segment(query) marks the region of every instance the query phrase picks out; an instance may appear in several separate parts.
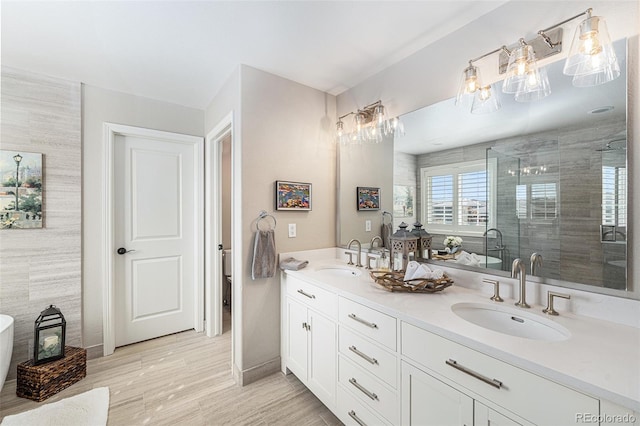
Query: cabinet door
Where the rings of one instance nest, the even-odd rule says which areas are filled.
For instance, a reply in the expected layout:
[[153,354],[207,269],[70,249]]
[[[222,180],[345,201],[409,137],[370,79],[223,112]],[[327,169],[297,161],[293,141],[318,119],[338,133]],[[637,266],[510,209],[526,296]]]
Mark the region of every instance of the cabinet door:
[[474,403],[474,426],[521,426],[521,424],[476,401]]
[[308,321],[310,326],[309,335],[309,365],[308,376],[309,388],[327,405],[333,408],[335,404],[335,400],[337,380],[337,370],[336,366],[337,352],[337,337],[336,326],[334,322],[311,310],[308,310]]
[[462,425],[473,426],[473,399],[455,389],[407,363],[402,362],[402,424],[425,426],[431,425],[444,426],[458,426]]
[[307,326],[307,309],[304,305],[287,298],[287,327],[288,335],[286,347],[287,366],[301,381],[306,381],[307,375],[308,341],[307,340],[308,333]]

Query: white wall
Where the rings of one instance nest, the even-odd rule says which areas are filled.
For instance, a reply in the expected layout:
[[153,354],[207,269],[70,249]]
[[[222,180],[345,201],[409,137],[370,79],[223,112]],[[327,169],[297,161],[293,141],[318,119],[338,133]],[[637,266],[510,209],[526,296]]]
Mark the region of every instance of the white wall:
[[[337,97],[337,114],[342,114],[380,98],[391,116],[400,115],[455,96],[461,73],[469,60],[499,47],[504,44],[510,45],[520,38],[532,39],[538,31],[584,11],[589,7],[593,7],[594,15],[606,17],[612,41],[629,37],[629,90],[628,119],[629,133],[630,193],[632,229],[640,230],[640,214],[632,214],[640,211],[640,185],[633,185],[640,175],[640,149],[634,149],[640,134],[640,121],[637,117],[640,106],[640,88],[638,59],[640,55],[640,45],[638,41],[640,29],[639,3],[635,1],[579,1],[512,1],[481,17],[477,20],[368,79],[364,82]],[[630,282],[640,287],[640,259],[633,253],[640,253],[640,239],[635,231],[628,255],[634,262],[629,272]],[[549,59],[555,61],[564,59],[567,55],[575,27],[581,20],[577,19],[564,25],[563,52]],[[482,67],[483,63],[496,63],[493,56],[478,64],[484,78],[495,65]]]
[[83,172],[83,212],[82,216],[83,224],[83,267],[83,345],[91,350],[90,356],[101,355],[103,338],[102,329],[102,279],[103,275],[101,263],[105,243],[102,239],[102,215],[104,211],[102,174],[104,157],[103,136],[103,123],[107,122],[141,127],[203,137],[204,123],[204,111],[90,86],[83,85],[82,111],[83,115],[83,150],[82,154]]
[[[276,252],[300,250],[333,246],[335,242],[335,188],[336,182],[335,147],[332,136],[335,117],[335,97],[274,75],[246,66],[241,66],[238,75],[234,73],[206,111],[207,132],[232,110],[234,115],[233,138],[234,173],[233,192],[235,198],[233,215],[237,232],[232,243],[235,257],[233,306],[234,360],[240,382],[245,384],[267,372],[277,371],[280,364],[279,306],[280,293],[278,276],[268,279],[252,280],[250,267],[256,219],[260,210],[265,210],[277,218],[276,239]],[[277,179],[312,183],[312,212],[275,211],[274,183]],[[297,223],[298,238],[290,239],[287,235],[288,223]]]

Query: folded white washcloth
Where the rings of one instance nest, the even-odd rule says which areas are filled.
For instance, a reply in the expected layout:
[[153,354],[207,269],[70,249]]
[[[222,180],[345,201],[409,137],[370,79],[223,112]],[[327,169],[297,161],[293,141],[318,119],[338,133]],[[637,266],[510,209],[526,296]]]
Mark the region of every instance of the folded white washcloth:
[[443,277],[444,273],[441,269],[431,269],[425,264],[421,264],[414,261],[410,261],[407,267],[407,270],[404,277],[404,281],[416,280],[421,279],[439,279]]
[[459,253],[455,261],[457,263],[470,266],[480,266],[480,259],[478,255],[474,253],[469,253],[465,251],[461,251],[463,252]]

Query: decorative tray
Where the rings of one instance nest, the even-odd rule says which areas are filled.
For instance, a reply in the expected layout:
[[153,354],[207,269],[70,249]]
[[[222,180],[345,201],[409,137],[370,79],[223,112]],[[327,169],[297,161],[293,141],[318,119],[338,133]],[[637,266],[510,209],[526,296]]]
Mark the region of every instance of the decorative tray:
[[435,293],[452,285],[454,281],[445,274],[439,279],[414,279],[406,281],[403,280],[405,273],[404,271],[371,271],[370,275],[373,280],[384,289],[391,292]]

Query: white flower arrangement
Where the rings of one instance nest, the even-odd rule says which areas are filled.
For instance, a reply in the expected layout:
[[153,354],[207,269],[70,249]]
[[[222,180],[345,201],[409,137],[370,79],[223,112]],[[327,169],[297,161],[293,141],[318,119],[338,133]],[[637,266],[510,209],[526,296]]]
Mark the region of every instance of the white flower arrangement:
[[463,242],[462,238],[455,236],[447,236],[444,240],[444,242],[443,242],[445,246],[450,248],[457,247],[461,246]]

